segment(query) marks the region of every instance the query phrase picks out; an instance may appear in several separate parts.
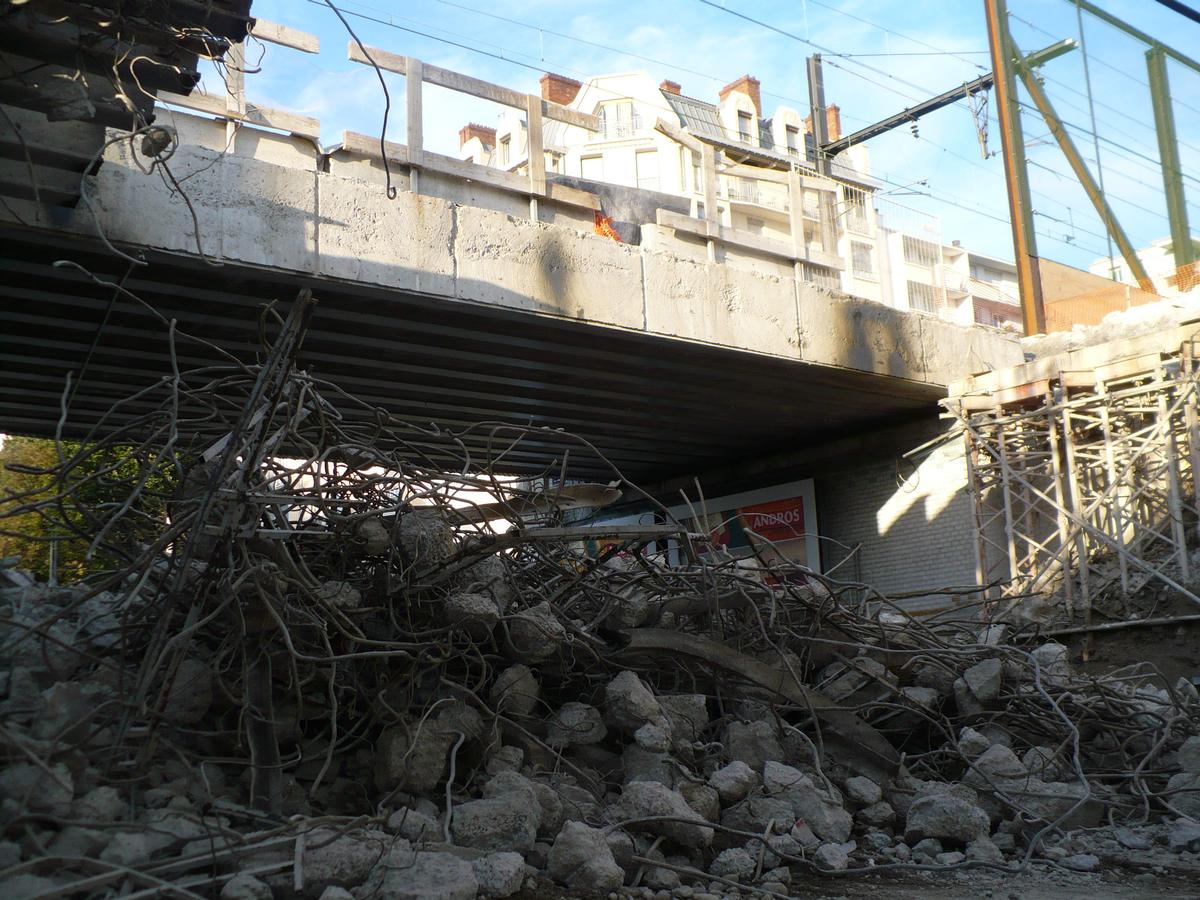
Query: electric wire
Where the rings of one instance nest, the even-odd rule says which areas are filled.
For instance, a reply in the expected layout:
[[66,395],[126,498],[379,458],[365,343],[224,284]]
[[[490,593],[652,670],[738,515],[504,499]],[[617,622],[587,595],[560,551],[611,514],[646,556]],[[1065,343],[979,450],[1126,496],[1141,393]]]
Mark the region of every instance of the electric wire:
[[[1126,68],[1121,67],[1093,54],[1092,60],[1102,66],[1144,88],[1149,91],[1149,86],[1148,82],[1138,78],[1130,73]],[[1009,11],[1009,17],[1044,35],[1057,39],[1053,33]],[[1173,98],[1180,106],[1200,115],[1200,108],[1191,106],[1177,98]],[[1074,0],[1067,0],[1068,3]]]
[[[762,20],[747,15],[738,11],[719,5],[713,0],[697,0],[697,2],[722,10],[740,18],[794,40],[807,44],[825,52],[831,53],[836,56],[836,51],[831,51],[812,41],[795,34],[785,29],[780,28]],[[866,67],[871,69],[871,70],[884,75],[905,84],[930,93],[930,91],[912,83],[895,77],[874,67]],[[850,74],[854,74],[869,81],[872,80],[860,73],[848,72],[850,70],[842,69]],[[962,157],[947,148],[942,149],[963,160],[966,161],[965,157]],[[971,164],[988,171],[993,171],[981,166],[971,160]],[[876,86],[886,88],[889,86],[875,81]],[[840,68],[831,61],[829,61],[829,65]],[[1022,104],[1027,108],[1033,108],[1026,104]],[[1045,32],[1052,37],[1054,36],[1048,32]],[[1101,137],[1101,140],[1108,140]],[[852,15],[851,18],[857,18]],[[917,98],[908,98],[914,100]],[[998,172],[993,174],[999,175]],[[1132,203],[1134,201],[1126,201]]]
[[[436,0],[444,5],[461,9],[528,28],[541,30],[549,34],[624,55],[663,65],[673,70],[695,75],[719,83],[721,79],[708,73],[679,66],[675,64],[583,39],[578,39],[564,33],[540,28],[511,18],[479,10],[460,3],[455,3],[450,0]],[[499,53],[493,53],[465,43],[398,24],[390,18],[386,20],[350,9],[345,9],[346,13],[372,22],[496,59],[503,62],[532,70],[540,73],[545,71],[545,59],[540,60],[542,65],[527,63]],[[1009,220],[1004,213],[982,207],[977,204],[966,204],[947,196],[931,191],[926,195],[933,201],[970,214],[980,214],[994,221],[1007,224]],[[732,14],[792,39],[807,43],[837,59],[845,58],[844,55],[806,40],[788,31],[780,29],[727,8],[718,6],[709,0],[697,0],[702,3]],[[993,176],[1002,179],[1002,174],[933,141],[922,137],[928,145]],[[838,65],[832,60],[827,60],[829,65],[874,85],[900,95],[910,100],[918,100],[893,86],[879,82],[867,75]],[[1065,202],[1054,196],[1040,192],[1033,192],[1043,200],[1058,205],[1069,212],[1073,212],[1071,204]],[[858,64],[883,76],[923,91],[929,92],[920,86],[896,78],[883,70],[864,64]],[[873,173],[872,177],[890,186],[905,186]],[[1043,235],[1051,239],[1072,246],[1080,246],[1076,241],[1063,240],[1053,235]],[[764,91],[764,93],[800,104],[804,102],[787,96]],[[350,0],[342,6],[348,6],[349,3],[376,11],[380,11],[356,0]],[[1090,233],[1099,239],[1102,235],[1090,231],[1068,222],[1080,233]],[[556,68],[577,73],[587,78],[588,73],[557,65]],[[675,111],[666,105],[656,108],[675,116]],[[518,55],[510,48],[491,45],[511,54]],[[853,120],[857,117],[843,112],[843,118]],[[428,27],[451,34],[452,32],[429,25]],[[1048,219],[1061,222],[1065,220],[1047,215]],[[610,93],[615,97],[617,92],[600,90],[601,93]],[[309,0],[310,3],[320,4],[323,0]],[[909,38],[897,33],[899,37]],[[466,39],[465,35],[457,35]]]
[[[846,18],[865,24],[870,25],[884,32],[935,51],[935,55],[947,55],[956,57],[984,72],[989,71],[988,67],[966,58],[966,53],[985,55],[989,54],[988,50],[974,51],[950,51],[918,38],[900,32],[873,21],[856,15],[840,7],[818,0],[806,0],[814,5],[831,11]],[[842,56],[871,56],[876,54],[842,54]],[[908,54],[889,53],[880,55],[888,56],[899,55],[924,55],[922,54]]]

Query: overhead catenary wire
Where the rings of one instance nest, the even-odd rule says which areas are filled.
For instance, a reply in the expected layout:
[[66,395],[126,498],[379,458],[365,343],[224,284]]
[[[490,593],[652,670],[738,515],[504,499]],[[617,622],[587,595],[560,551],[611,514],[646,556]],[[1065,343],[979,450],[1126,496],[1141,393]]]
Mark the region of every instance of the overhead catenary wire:
[[[351,4],[368,9],[375,9],[357,0],[347,0],[343,5],[347,14],[403,31],[496,59],[505,63],[519,66],[538,73],[546,71],[547,62],[544,58],[533,62],[525,62],[518,58],[521,54],[508,48],[492,45],[502,51],[496,54],[468,42],[475,39],[460,35],[464,40],[460,41],[396,23],[390,16],[384,19],[347,8]],[[690,74],[709,79],[715,83],[723,82],[720,77],[699,70],[680,67],[668,62],[640,54],[630,54],[617,48],[609,47],[598,42],[575,38],[560,31],[547,30],[513,18],[483,11],[463,3],[457,3],[452,0],[439,0],[442,4],[532,29],[537,29],[571,40],[578,40],[585,44],[664,65],[676,71],[684,71]],[[835,60],[839,57],[838,53],[827,48],[819,48],[835,57],[828,62],[832,67],[840,69],[850,75],[894,92],[909,99],[915,99],[893,84],[883,83],[865,73],[838,65]],[[982,171],[988,172],[998,180],[1001,176],[999,172],[927,138],[920,138],[944,153]],[[931,201],[974,214],[982,212],[979,207],[949,200],[930,191],[929,196]],[[1071,205],[1054,196],[1037,191],[1043,202],[1050,203],[1067,211],[1071,211]],[[587,78],[590,73],[579,71],[567,66],[557,66],[559,70],[572,72]],[[803,101],[779,93],[764,92],[801,105]],[[664,104],[658,108],[664,113],[671,116],[675,115],[674,110]],[[998,221],[1007,221],[1001,217],[996,216],[994,211],[989,210],[985,215]],[[882,75],[891,79],[890,75],[882,70],[859,64]],[[842,113],[844,119],[866,121],[849,113]],[[610,94],[617,99],[617,92],[598,88],[601,94]],[[803,41],[803,38],[785,31],[788,37]],[[454,33],[434,26],[427,26],[449,34]],[[917,89],[924,90],[918,85],[912,85]],[[317,3],[321,0],[309,0],[309,2]],[[896,182],[887,181],[894,186]],[[1079,246],[1077,242],[1071,246]]]

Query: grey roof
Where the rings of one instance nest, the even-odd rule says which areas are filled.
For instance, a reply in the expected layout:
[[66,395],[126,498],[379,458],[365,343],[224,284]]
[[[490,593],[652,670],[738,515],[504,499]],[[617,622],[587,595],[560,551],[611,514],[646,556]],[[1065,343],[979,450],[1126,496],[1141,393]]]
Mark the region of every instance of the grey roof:
[[772,131],[772,119],[760,119],[759,126],[759,142],[761,148],[774,150],[774,141]]
[[719,121],[716,105],[711,103],[669,92],[663,91],[663,96],[679,118],[679,124],[685,127],[694,134],[703,134],[720,138],[724,138],[724,131]]
[[[772,119],[759,119],[759,146],[747,144],[728,134],[719,121],[717,104],[663,91],[664,98],[679,118],[679,124],[695,135],[703,137],[735,152],[758,154],[789,166],[795,162],[795,157],[776,150],[771,128]],[[806,158],[810,163],[814,158],[811,136],[806,136]]]
[[[787,169],[798,160],[784,149],[777,149],[771,131],[771,119],[759,119],[760,146],[749,145],[728,134],[720,123],[717,104],[666,91],[662,91],[663,97],[678,117],[679,123],[691,133],[723,148],[730,152],[755,156],[775,162]],[[857,172],[845,161],[835,158],[832,167],[834,176],[873,187],[878,183],[870,177]],[[805,164],[815,165],[815,141],[812,133],[805,133]]]

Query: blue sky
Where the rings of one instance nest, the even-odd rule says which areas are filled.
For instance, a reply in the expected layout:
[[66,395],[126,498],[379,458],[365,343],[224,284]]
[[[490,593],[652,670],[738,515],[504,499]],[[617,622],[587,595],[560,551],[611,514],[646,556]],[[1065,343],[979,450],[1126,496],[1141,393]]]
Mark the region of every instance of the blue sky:
[[[806,106],[805,58],[820,46],[844,56],[825,55],[826,98],[841,107],[845,132],[859,128],[980,74],[989,67],[982,0],[787,0],[724,0],[723,5],[794,35],[790,38],[695,0],[665,0],[636,4],[606,0],[430,0],[409,2],[335,0],[363,42],[533,93],[543,70],[580,78],[592,74],[637,70],[681,82],[684,94],[712,100],[721,86],[746,72],[760,78],[766,115],[779,104]],[[1092,92],[1089,106],[1082,53],[1078,50],[1044,68],[1046,90],[1064,120],[1088,130],[1094,112],[1105,187],[1120,220],[1138,247],[1168,234],[1144,56],[1140,43],[1085,14],[1083,22]],[[971,112],[963,101],[924,118],[915,138],[906,126],[870,142],[873,169],[889,202],[913,208],[913,222],[936,214],[943,238],[1007,259],[1013,255],[993,105],[985,161]],[[261,72],[247,77],[250,99],[320,117],[324,142],[337,142],[344,128],[376,136],[383,121],[383,95],[374,71],[346,60],[347,33],[322,0],[254,0],[254,14],[315,33],[323,45],[318,57],[267,44]],[[1040,255],[1082,267],[1108,253],[1104,230],[1040,117],[1024,112]],[[1009,0],[1014,38],[1026,52],[1081,33],[1071,0]],[[458,128],[467,121],[494,122],[501,108],[463,95],[428,87],[424,127],[427,146],[455,154]],[[1102,7],[1183,52],[1200,58],[1200,26],[1149,0],[1095,0]],[[1172,62],[1169,67],[1185,174],[1200,175],[1200,74]],[[388,135],[403,141],[404,78],[387,75],[392,101]],[[1200,221],[1200,180],[1188,179],[1192,223]],[[1084,156],[1097,159],[1092,135],[1073,133]]]

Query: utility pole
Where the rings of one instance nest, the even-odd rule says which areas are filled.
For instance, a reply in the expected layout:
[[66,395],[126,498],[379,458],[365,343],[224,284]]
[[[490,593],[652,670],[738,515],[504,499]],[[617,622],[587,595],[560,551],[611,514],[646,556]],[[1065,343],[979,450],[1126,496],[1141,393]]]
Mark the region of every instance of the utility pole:
[[990,54],[995,78],[996,110],[999,121],[1007,190],[1024,330],[1026,334],[1045,333],[1045,319],[1040,268],[1032,217],[1032,208],[1013,64],[1005,0],[983,0],[987,20]]
[[815,161],[816,169],[820,174],[828,176],[831,169],[830,162],[831,156],[824,150],[828,142],[828,124],[823,83],[822,63],[820,53],[807,59],[807,67]]

